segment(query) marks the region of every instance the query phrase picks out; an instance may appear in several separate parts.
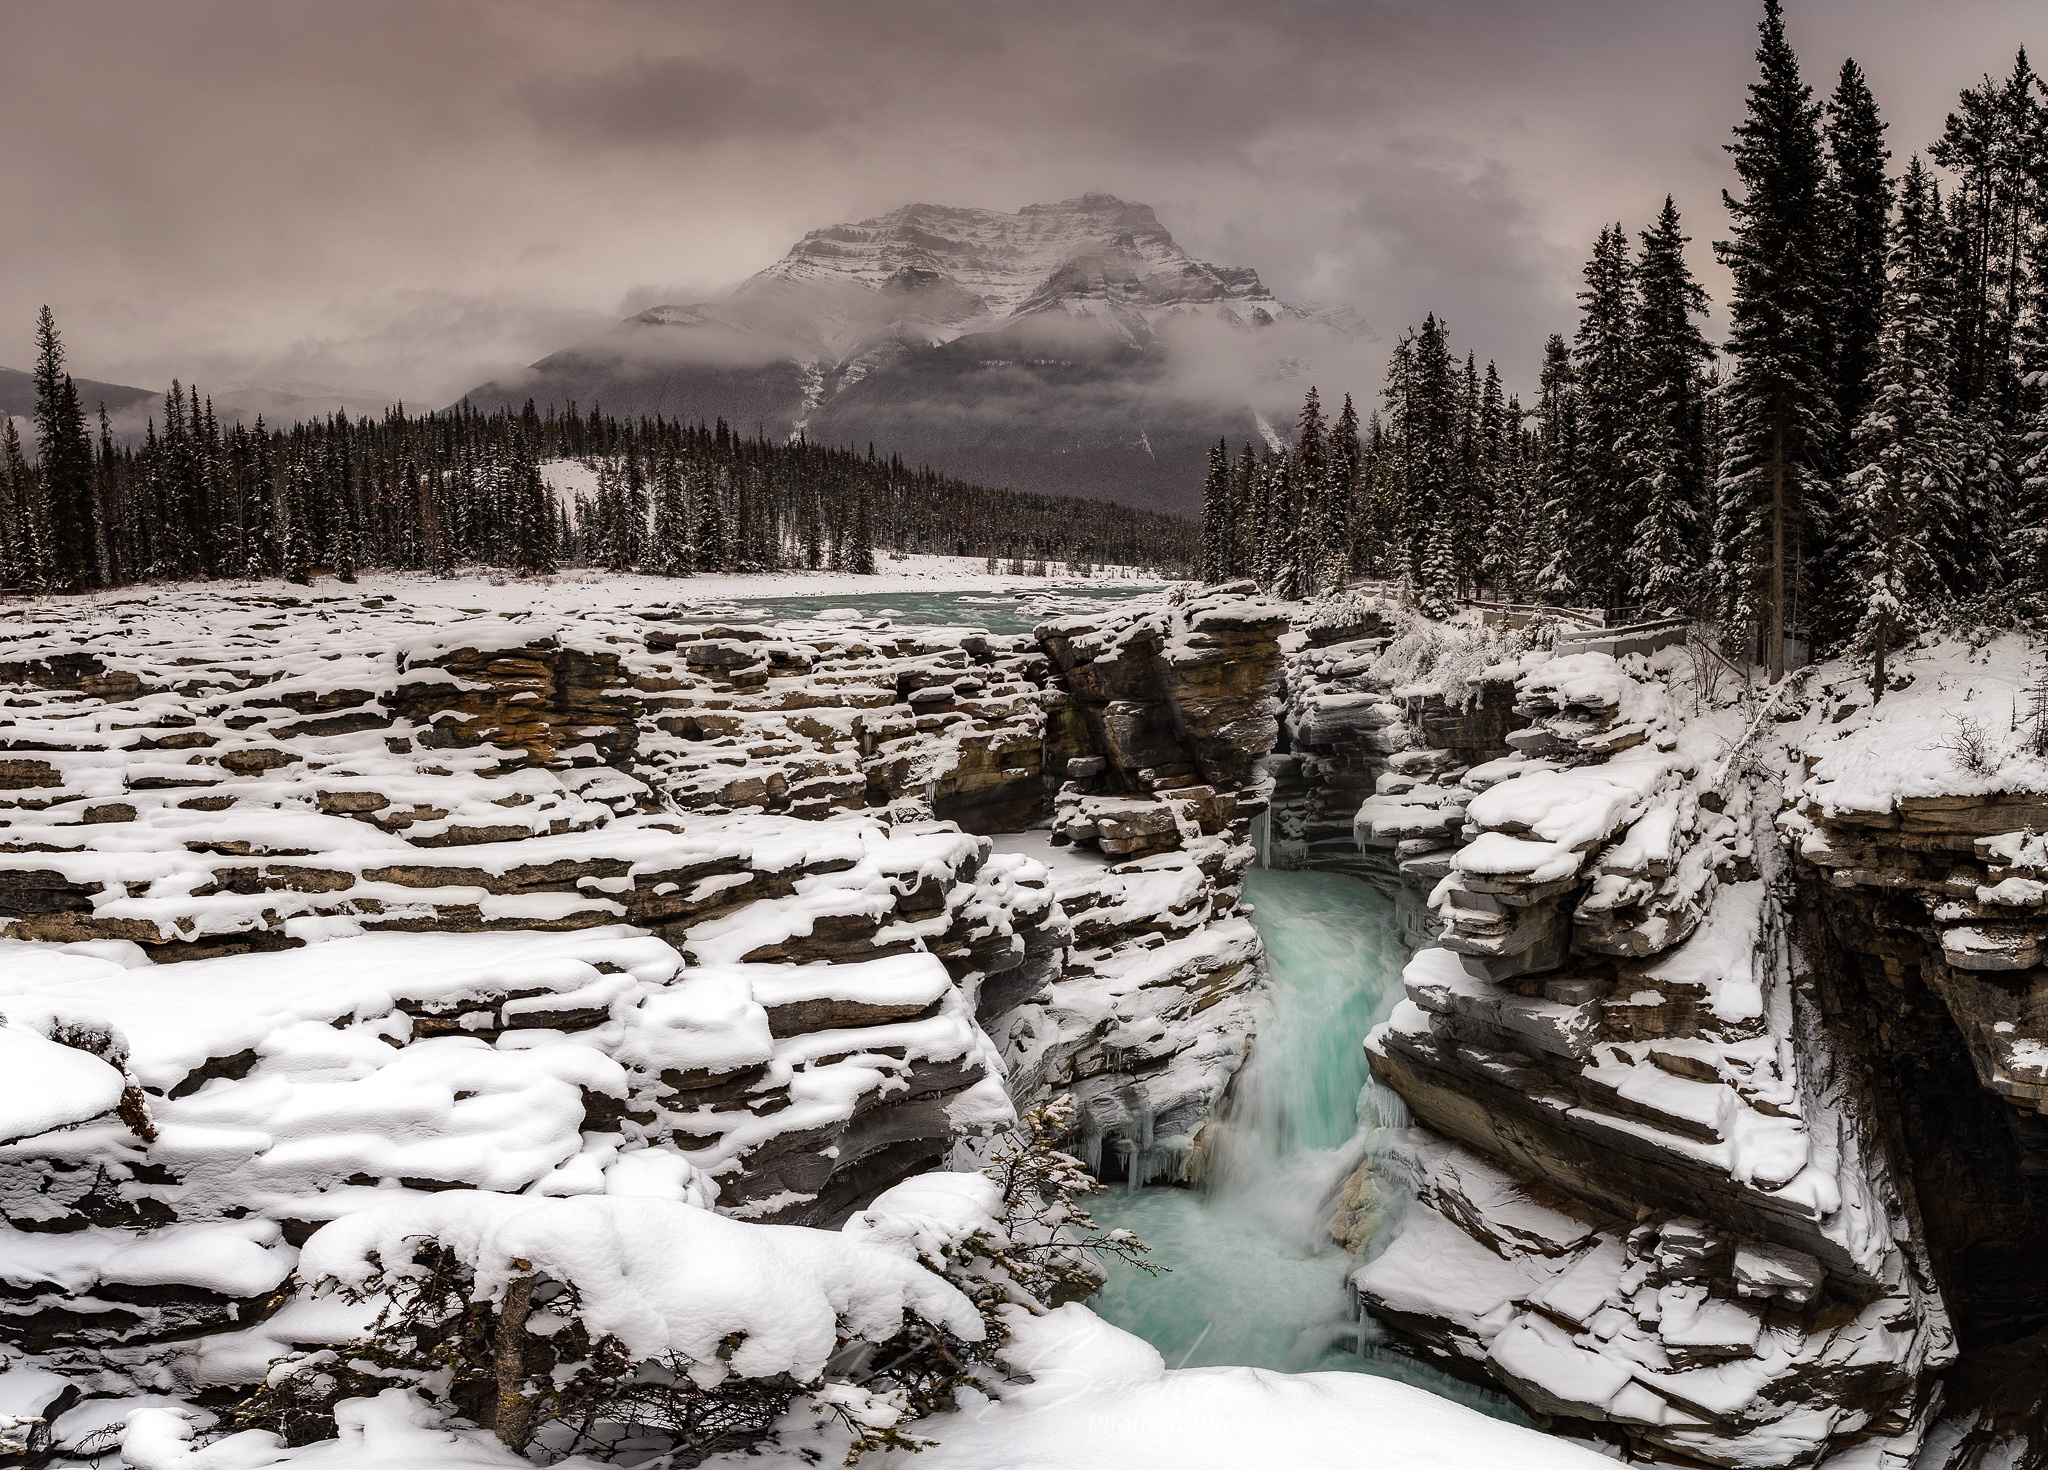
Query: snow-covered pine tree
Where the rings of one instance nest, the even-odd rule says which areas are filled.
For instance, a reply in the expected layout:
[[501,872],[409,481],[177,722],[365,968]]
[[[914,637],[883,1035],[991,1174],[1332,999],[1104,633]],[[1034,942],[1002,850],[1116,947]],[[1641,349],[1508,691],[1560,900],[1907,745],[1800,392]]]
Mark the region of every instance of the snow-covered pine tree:
[[846,569],[854,574],[873,575],[876,570],[869,498],[866,487],[862,486],[855,491],[855,500],[846,556]]
[[1487,478],[1483,391],[1474,353],[1469,350],[1455,388],[1454,416],[1455,450],[1454,490],[1450,510],[1450,554],[1454,586],[1463,594],[1476,593],[1483,578],[1485,528],[1491,511],[1491,486]]
[[[692,559],[689,496],[682,465],[672,446],[665,446],[657,467],[651,561],[656,571],[669,576],[689,575]],[[811,538],[807,565],[815,571],[821,562],[819,517],[814,513],[805,519]],[[816,498],[815,484],[808,487],[813,503]]]
[[723,504],[722,481],[724,477],[722,467],[706,466],[694,476],[692,484],[693,543],[695,550],[695,570],[715,572],[730,570],[729,545],[726,530],[727,519]]
[[1825,129],[1828,152],[1833,240],[1835,298],[1830,315],[1836,350],[1834,384],[1837,419],[1845,440],[1860,422],[1874,387],[1878,333],[1882,322],[1892,198],[1884,124],[1862,71],[1852,58],[1843,62],[1836,90],[1827,104]]
[[1707,311],[1707,295],[1692,275],[1683,252],[1687,242],[1674,201],[1668,195],[1656,223],[1642,234],[1636,267],[1635,364],[1639,376],[1628,460],[1637,519],[1625,528],[1629,600],[1659,608],[1706,612],[1701,583],[1703,539],[1707,524],[1705,369],[1713,354],[1694,319]]
[[1206,582],[1222,582],[1230,577],[1231,552],[1230,543],[1236,511],[1231,498],[1231,478],[1227,441],[1220,439],[1210,450],[1202,498],[1202,556],[1201,577]]
[[1950,587],[1968,595],[1996,585],[2008,574],[2000,559],[2024,493],[2027,424],[2034,401],[2023,361],[2030,240],[2048,225],[2048,120],[2041,81],[2022,50],[2008,75],[1965,90],[1930,155],[1956,179],[1947,203],[1955,367],[1953,387],[1965,435],[1964,502],[1975,535],[1973,546],[1959,548],[1937,543],[1931,550]]
[[1362,449],[1358,416],[1350,393],[1346,394],[1338,417],[1331,430],[1328,467],[1324,492],[1320,499],[1314,542],[1318,581],[1324,587],[1343,587],[1353,575],[1352,556],[1355,517],[1362,479]]
[[1231,469],[1231,498],[1238,511],[1234,524],[1230,529],[1230,576],[1247,577],[1257,575],[1263,544],[1266,507],[1263,500],[1259,461],[1255,447],[1247,440]]
[[1858,611],[1856,647],[1871,658],[1873,700],[1883,697],[1886,659],[1917,627],[1939,588],[1930,546],[1931,532],[1944,513],[1960,505],[1963,433],[1954,413],[1948,385],[1953,368],[1944,285],[1945,262],[1938,199],[1919,157],[1915,156],[1902,180],[1872,401],[1853,437],[1854,469],[1848,479]]
[[1636,357],[1634,269],[1625,232],[1618,224],[1603,228],[1584,271],[1580,321],[1572,347],[1580,430],[1580,465],[1572,493],[1559,504],[1564,517],[1559,529],[1568,589],[1577,601],[1603,607],[1627,602],[1626,538],[1639,519],[1630,440],[1639,418],[1642,377]]
[[1321,561],[1315,539],[1321,518],[1329,466],[1328,429],[1316,387],[1309,386],[1297,419],[1295,448],[1290,465],[1291,564],[1290,569],[1294,596],[1310,597],[1320,590],[1319,570]]
[[1390,356],[1383,393],[1385,416],[1380,452],[1375,455],[1381,512],[1382,548],[1377,575],[1385,579],[1413,583],[1417,580],[1422,526],[1410,491],[1413,478],[1412,452],[1418,436],[1411,431],[1419,412],[1416,371],[1417,338],[1411,329],[1398,340]]
[[1448,616],[1456,607],[1458,584],[1455,508],[1458,490],[1460,422],[1458,382],[1444,325],[1431,312],[1415,338],[1412,398],[1406,430],[1404,499],[1411,508],[1410,521],[1416,540],[1413,550],[1414,580],[1419,607],[1430,616]]
[[1833,300],[1819,112],[1785,35],[1780,0],[1767,0],[1757,55],[1761,71],[1730,149],[1744,194],[1723,194],[1734,221],[1731,239],[1714,247],[1733,278],[1728,349],[1732,370],[1723,394],[1725,446],[1717,493],[1725,544],[1718,552],[1736,579],[1734,610],[1738,623],[1754,632],[1768,676],[1775,681],[1786,673],[1787,638],[1794,629],[1806,583],[1809,520],[1829,501],[1835,440],[1833,366],[1822,316]]
[[2038,630],[2048,627],[2048,221],[2029,240],[2024,304],[2017,348],[2023,409],[2016,441],[2015,504],[2002,560],[2020,615]]
[[49,306],[40,310],[36,331],[37,359],[33,374],[35,423],[38,443],[38,468],[49,524],[48,560],[55,585],[69,591],[98,585],[98,515],[94,500],[93,456],[81,405],[71,377],[64,369],[65,353]]
[[7,558],[0,566],[0,584],[39,591],[49,586],[51,571],[48,560],[44,505],[40,479],[26,463],[18,431],[11,416],[0,412],[0,554]]
[[1569,601],[1573,592],[1573,549],[1566,545],[1567,528],[1576,523],[1575,499],[1581,470],[1581,425],[1578,387],[1569,349],[1562,337],[1554,334],[1545,343],[1537,412],[1537,458],[1533,479],[1533,520],[1530,549],[1534,570],[1530,591],[1541,597]]

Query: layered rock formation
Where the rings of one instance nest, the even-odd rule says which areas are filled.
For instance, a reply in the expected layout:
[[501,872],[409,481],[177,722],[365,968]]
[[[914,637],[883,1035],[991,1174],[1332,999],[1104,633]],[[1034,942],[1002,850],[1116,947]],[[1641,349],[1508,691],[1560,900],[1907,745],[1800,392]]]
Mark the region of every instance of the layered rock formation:
[[[1645,1458],[1716,1465],[1787,1465],[1853,1453],[1908,1464],[1933,1417],[1956,1338],[1920,1223],[1920,1197],[1861,1047],[1833,1021],[1837,991],[1800,930],[1771,820],[1779,803],[1773,752],[1789,703],[1753,705],[1702,685],[1697,664],[1672,638],[1630,655],[1529,647],[1526,638],[1350,617],[1367,636],[1306,648],[1290,661],[1291,858],[1349,868],[1397,891],[1405,936],[1419,949],[1404,978],[1407,998],[1367,1044],[1376,1078],[1404,1098],[1418,1126],[1379,1162],[1381,1206],[1405,1205],[1353,1282],[1365,1308],[1434,1360],[1502,1387],[1561,1429],[1602,1438]],[[1354,807],[1355,856],[1340,853],[1337,814],[1368,780],[1373,790]]]
[[1067,1089],[1083,1103],[1081,1153],[1107,1178],[1194,1180],[1202,1173],[1201,1133],[1241,1060],[1255,1021],[1251,990],[1259,941],[1248,920],[1236,913],[1244,873],[1254,859],[1250,823],[1265,807],[1266,786],[1255,766],[1276,740],[1284,611],[1252,601],[1248,583],[1113,616],[1055,620],[1037,630],[1054,666],[1046,699],[1045,767],[1063,778],[1053,793],[1050,841],[1071,854],[1054,865],[1051,883],[1075,930],[1066,969],[1048,989],[1020,1004],[994,1031],[1023,1090]]
[[[187,591],[0,623],[0,1050],[20,1076],[0,1084],[0,1338],[36,1356],[22,1412],[157,1381],[189,1392],[250,1381],[309,1326],[273,1318],[298,1245],[323,1221],[398,1192],[457,1189],[688,1197],[746,1219],[827,1224],[1007,1123],[1014,1106],[1070,1089],[1085,1103],[1083,1146],[1108,1169],[1184,1170],[1254,1027],[1257,936],[1234,908],[1260,792],[1250,766],[1271,743],[1282,620],[1236,594],[1146,607],[1024,638],[851,620],[748,627],[684,619],[669,604],[450,619],[385,595],[296,599]],[[1114,793],[1145,840],[1122,845],[1113,819],[1076,814]],[[990,839],[1060,815],[1060,831]]]

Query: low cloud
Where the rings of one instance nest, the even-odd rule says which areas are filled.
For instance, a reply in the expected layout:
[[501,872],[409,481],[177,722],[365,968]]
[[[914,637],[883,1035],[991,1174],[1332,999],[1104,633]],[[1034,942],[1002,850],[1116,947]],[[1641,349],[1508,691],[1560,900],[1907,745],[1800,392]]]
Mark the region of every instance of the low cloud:
[[[337,0],[318,9],[259,0],[73,0],[10,8],[0,58],[0,137],[62,137],[62,147],[15,147],[0,154],[0,195],[14,204],[0,261],[0,364],[26,367],[36,307],[53,306],[81,375],[158,387],[174,376],[224,382],[275,376],[431,403],[579,340],[635,307],[714,292],[640,292],[643,282],[737,283],[780,257],[806,230],[880,214],[912,200],[1012,209],[1099,189],[1147,203],[1197,257],[1256,268],[1280,297],[1353,307],[1388,339],[1432,310],[1526,391],[1545,333],[1571,328],[1577,267],[1604,221],[1646,224],[1668,190],[1687,216],[1695,263],[1714,289],[1727,138],[1751,76],[1757,0],[1127,0],[1110,7],[1088,0],[748,0]],[[1958,87],[2004,66],[2038,20],[2038,0],[1802,0],[1788,18],[1810,78],[1824,88],[1852,52],[1870,75],[1900,157],[1935,136]]]
[[559,81],[543,78],[530,88],[529,106],[542,129],[577,144],[625,144],[649,147],[720,142],[732,139],[781,140],[817,133],[839,120],[840,114],[814,93],[800,87],[756,80],[732,65],[686,56],[635,58],[607,71]]

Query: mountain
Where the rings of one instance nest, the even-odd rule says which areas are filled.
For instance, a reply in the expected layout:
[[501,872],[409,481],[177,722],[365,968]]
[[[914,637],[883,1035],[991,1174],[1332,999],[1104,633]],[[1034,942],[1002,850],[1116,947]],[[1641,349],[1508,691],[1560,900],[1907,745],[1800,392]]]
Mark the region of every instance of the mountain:
[[[126,410],[153,403],[162,396],[155,390],[105,383],[87,379],[74,379],[75,385],[88,417],[94,416],[103,403],[112,419]],[[34,378],[29,372],[0,367],[0,414],[25,418],[33,415],[35,399]]]
[[716,302],[657,307],[466,396],[476,406],[593,403],[620,414],[727,420],[743,431],[875,447],[983,483],[1098,497],[1182,511],[1195,506],[1209,444],[1267,434],[1265,417],[1290,414],[1314,365],[1365,335],[1353,316],[1279,302],[1250,268],[1209,265],[1180,248],[1149,206],[1094,193],[1013,213],[915,204],[873,219],[812,231],[783,258]]
[[[217,418],[225,425],[241,422],[253,424],[259,416],[274,426],[324,418],[343,408],[353,417],[382,414],[387,402],[385,398],[315,386],[243,383],[218,388],[201,384],[199,392],[211,398]],[[151,418],[162,422],[164,390],[133,387],[80,378],[74,380],[90,425],[104,404],[116,440],[139,443]],[[26,419],[34,413],[34,383],[32,374],[0,366],[0,413]]]

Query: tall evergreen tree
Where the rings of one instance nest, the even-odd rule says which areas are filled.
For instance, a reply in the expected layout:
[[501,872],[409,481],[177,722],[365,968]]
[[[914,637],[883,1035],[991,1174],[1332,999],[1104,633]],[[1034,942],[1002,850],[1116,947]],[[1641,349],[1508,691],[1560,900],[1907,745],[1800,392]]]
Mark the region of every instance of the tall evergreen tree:
[[1707,312],[1707,295],[1691,273],[1683,252],[1687,242],[1674,201],[1668,195],[1655,225],[1642,234],[1635,272],[1634,368],[1638,376],[1628,463],[1635,520],[1623,529],[1630,599],[1656,607],[1705,611],[1701,597],[1702,543],[1709,525],[1705,420],[1706,366],[1713,355],[1695,319]]
[[1617,223],[1603,229],[1584,272],[1580,322],[1572,349],[1580,435],[1580,461],[1572,494],[1559,504],[1567,586],[1582,600],[1602,607],[1626,602],[1627,574],[1624,557],[1629,531],[1638,521],[1635,493],[1637,478],[1631,467],[1631,438],[1639,413],[1641,379],[1635,345],[1636,287],[1626,234]]
[[39,591],[48,587],[51,575],[41,483],[25,460],[18,431],[12,417],[0,411],[0,558],[0,584]]
[[42,307],[37,322],[37,363],[33,374],[39,477],[49,522],[48,556],[56,587],[76,592],[99,584],[98,517],[94,503],[93,456],[82,409],[71,377],[64,369],[65,355],[50,307]]
[[1212,583],[1226,581],[1231,575],[1231,531],[1236,509],[1231,500],[1231,480],[1227,441],[1220,440],[1210,451],[1207,475],[1204,482],[1202,502],[1202,580]]
[[1725,447],[1719,485],[1724,561],[1734,577],[1732,615],[1758,637],[1767,672],[1774,681],[1786,673],[1786,639],[1797,623],[1815,520],[1827,510],[1835,435],[1833,368],[1822,318],[1832,299],[1818,108],[1785,35],[1780,0],[1766,0],[1758,57],[1761,71],[1730,149],[1744,194],[1723,196],[1734,221],[1731,239],[1715,246],[1733,279],[1728,349],[1732,371],[1724,392]]
[[1331,430],[1326,487],[1319,501],[1319,514],[1314,539],[1320,585],[1339,588],[1351,578],[1355,521],[1362,480],[1362,454],[1359,419],[1349,392]]
[[1402,494],[1410,509],[1412,575],[1420,608],[1441,617],[1455,610],[1458,588],[1454,520],[1443,511],[1455,504],[1459,474],[1459,393],[1446,329],[1432,312],[1414,339],[1413,379],[1404,427],[1406,483]]
[[1883,697],[1887,655],[1915,630],[1938,585],[1932,546],[1945,510],[1960,505],[1963,466],[1962,433],[1951,405],[1949,385],[1953,368],[1943,278],[1946,266],[1940,233],[1939,204],[1919,159],[1912,159],[1903,182],[1895,244],[1890,253],[1889,278],[1873,399],[1855,432],[1853,450],[1857,467],[1848,479],[1855,552],[1852,564],[1857,594],[1856,646],[1871,658],[1873,700]]
[[1582,437],[1578,385],[1569,348],[1561,336],[1552,335],[1545,344],[1537,411],[1537,460],[1534,477],[1535,524],[1532,528],[1531,552],[1536,568],[1530,590],[1542,596],[1570,600],[1577,585],[1574,551],[1565,544],[1566,528],[1576,524],[1579,513],[1575,502],[1582,469]]
[[1871,395],[1886,284],[1887,234],[1892,202],[1884,124],[1863,73],[1853,59],[1844,61],[1836,90],[1826,106],[1826,128],[1834,234],[1832,269],[1836,291],[1830,314],[1835,348],[1834,395],[1837,420],[1845,439],[1859,423]]
[[1291,523],[1282,556],[1284,562],[1282,596],[1308,597],[1320,588],[1320,558],[1313,540],[1321,520],[1329,466],[1328,430],[1316,387],[1309,386],[1297,419],[1295,447],[1290,462],[1290,491],[1285,513]]

